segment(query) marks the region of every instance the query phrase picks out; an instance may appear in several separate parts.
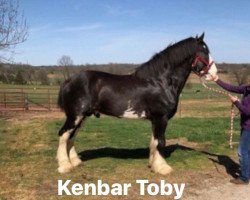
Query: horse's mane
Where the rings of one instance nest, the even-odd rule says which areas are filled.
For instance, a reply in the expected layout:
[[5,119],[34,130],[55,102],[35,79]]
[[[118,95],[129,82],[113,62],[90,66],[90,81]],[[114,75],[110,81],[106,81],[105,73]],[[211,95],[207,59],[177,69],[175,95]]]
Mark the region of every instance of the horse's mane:
[[167,48],[160,52],[155,54],[150,60],[145,63],[144,63],[137,68],[133,74],[134,75],[141,78],[148,78],[157,77],[163,73],[167,70],[173,70],[173,66],[179,65],[192,55],[197,51],[197,39],[191,37],[174,44],[169,45]]

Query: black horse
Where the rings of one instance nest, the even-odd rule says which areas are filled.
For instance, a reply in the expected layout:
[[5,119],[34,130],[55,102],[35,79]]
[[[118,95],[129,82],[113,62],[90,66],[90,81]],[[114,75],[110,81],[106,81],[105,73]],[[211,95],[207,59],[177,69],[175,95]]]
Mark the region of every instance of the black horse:
[[93,71],[83,71],[67,80],[61,85],[58,102],[59,106],[64,110],[67,118],[65,123],[59,132],[59,145],[57,155],[59,165],[58,172],[63,173],[68,172],[74,167],[80,164],[81,162],[74,148],[74,140],[77,130],[85,118],[92,115],[99,117],[100,113],[121,118],[123,117],[144,118],[151,121],[153,134],[150,145],[150,150],[149,165],[154,172],[162,174],[168,174],[173,170],[167,164],[164,158],[165,136],[165,131],[167,126],[168,120],[172,118],[176,112],[180,94],[191,71],[193,71],[201,76],[207,74],[215,66],[209,56],[209,48],[203,40],[204,34],[200,36],[195,38],[191,37],[169,46],[164,50],[158,53],[151,59],[137,68],[134,73],[127,75],[113,75],[108,73]]

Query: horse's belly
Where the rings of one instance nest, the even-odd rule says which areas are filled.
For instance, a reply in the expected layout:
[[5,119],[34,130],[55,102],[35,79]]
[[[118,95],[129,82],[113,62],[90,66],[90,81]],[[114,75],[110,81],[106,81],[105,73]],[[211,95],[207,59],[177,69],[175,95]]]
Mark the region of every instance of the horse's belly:
[[121,117],[123,118],[127,118],[136,119],[146,118],[146,114],[145,111],[139,112],[133,111],[135,110],[127,109],[129,110],[125,110]]

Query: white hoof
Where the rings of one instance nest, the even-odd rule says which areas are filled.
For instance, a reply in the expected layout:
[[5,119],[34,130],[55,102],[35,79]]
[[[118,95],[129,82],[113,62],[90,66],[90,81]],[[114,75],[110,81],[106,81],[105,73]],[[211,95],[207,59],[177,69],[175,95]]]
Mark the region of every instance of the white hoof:
[[151,167],[153,163],[153,155],[151,153],[149,159],[148,167]]
[[152,167],[151,165],[151,170],[156,173],[163,175],[167,175],[171,173],[173,170],[169,165],[165,163],[163,164],[158,165],[157,163],[153,163]]
[[58,169],[58,172],[64,174],[62,173],[67,173],[71,171],[73,167],[70,162],[69,162],[65,164],[60,166]]
[[70,161],[73,167],[75,167],[79,166],[82,162],[82,160],[77,157],[70,159]]

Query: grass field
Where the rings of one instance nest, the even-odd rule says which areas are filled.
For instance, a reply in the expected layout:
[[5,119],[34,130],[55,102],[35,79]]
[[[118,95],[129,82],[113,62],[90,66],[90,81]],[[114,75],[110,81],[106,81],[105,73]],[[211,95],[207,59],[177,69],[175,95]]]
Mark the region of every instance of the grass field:
[[23,108],[24,106],[28,106],[31,110],[44,108],[48,107],[49,108],[56,108],[57,104],[57,98],[58,94],[59,86],[46,86],[24,85],[16,85],[0,84],[0,111],[2,107],[3,108],[5,109],[12,108]]
[[[138,179],[147,179],[153,182],[157,182],[161,179],[166,179],[170,182],[185,182],[189,184],[196,184],[201,185],[200,176],[207,176],[207,172],[211,172],[216,168],[213,159],[218,160],[222,155],[227,158],[236,158],[235,151],[228,148],[228,136],[227,132],[229,124],[228,118],[175,118],[170,122],[166,136],[167,140],[166,154],[168,163],[174,168],[174,172],[170,175],[166,177],[151,173],[147,167],[148,159],[148,146],[151,135],[151,129],[149,121],[137,120],[117,119],[106,117],[101,117],[101,119],[89,118],[79,132],[76,141],[76,147],[85,163],[68,174],[61,175],[56,171],[57,165],[55,158],[58,141],[57,132],[63,122],[62,117],[56,118],[50,117],[49,114],[43,114],[40,118],[35,114],[30,113],[25,115],[13,116],[0,120],[0,193],[0,199],[57,199],[57,179],[63,179],[64,180],[69,179],[75,182],[96,182],[99,178],[109,183],[113,183],[134,182]],[[152,199],[149,197],[142,197],[138,196],[138,188],[135,188],[130,194],[129,199]],[[239,128],[237,125],[234,140],[238,142],[239,132]],[[81,197],[88,199],[97,199],[92,196]],[[115,197],[107,196],[102,199],[115,199]],[[168,199],[165,197],[160,197],[157,199]],[[64,195],[63,199],[70,199]],[[78,197],[69,197],[73,199]]]

